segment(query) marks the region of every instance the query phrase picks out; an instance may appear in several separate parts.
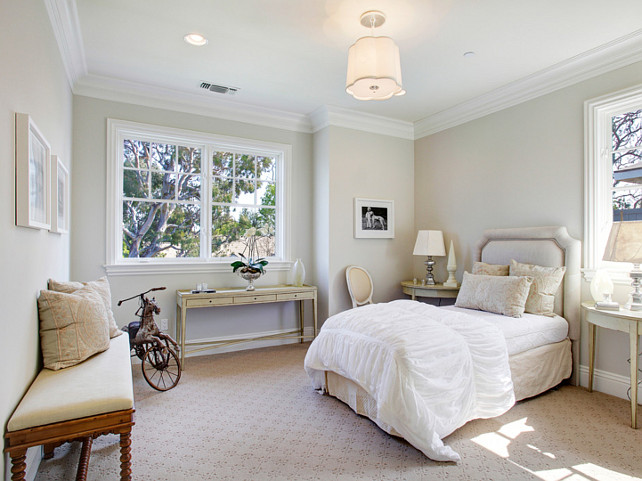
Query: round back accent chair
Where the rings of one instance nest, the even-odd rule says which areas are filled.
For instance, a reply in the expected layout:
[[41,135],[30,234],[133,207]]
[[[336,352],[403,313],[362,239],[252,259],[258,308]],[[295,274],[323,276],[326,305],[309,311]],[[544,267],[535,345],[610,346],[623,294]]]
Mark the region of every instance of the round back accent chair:
[[373,281],[368,271],[361,267],[357,266],[348,266],[346,269],[346,279],[349,292],[352,302],[354,308],[366,304],[372,304],[373,286]]

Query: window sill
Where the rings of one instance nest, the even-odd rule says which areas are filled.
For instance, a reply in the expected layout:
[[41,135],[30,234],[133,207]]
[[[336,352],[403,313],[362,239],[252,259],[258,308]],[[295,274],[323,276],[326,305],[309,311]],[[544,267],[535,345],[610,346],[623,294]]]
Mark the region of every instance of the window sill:
[[[142,261],[142,262],[122,264],[107,264],[103,266],[108,276],[129,276],[153,274],[174,274],[227,273],[232,274],[231,262],[197,262],[191,263],[187,262],[179,263],[175,262],[169,263],[155,263]],[[266,269],[267,272],[274,271],[289,271],[294,261],[270,261]]]

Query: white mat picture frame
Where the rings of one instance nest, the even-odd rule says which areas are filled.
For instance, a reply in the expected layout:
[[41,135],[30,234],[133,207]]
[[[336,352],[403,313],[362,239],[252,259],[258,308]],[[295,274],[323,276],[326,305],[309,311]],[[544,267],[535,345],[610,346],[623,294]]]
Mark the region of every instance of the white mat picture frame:
[[16,113],[15,122],[15,134],[16,142],[15,146],[16,204],[16,225],[37,229],[51,229],[51,150],[49,144],[29,115],[22,113]]
[[394,200],[385,200],[358,198],[354,198],[354,238],[394,238]]
[[56,155],[52,155],[51,160],[52,167],[51,182],[51,206],[52,210],[51,217],[51,226],[50,231],[61,234],[68,233],[69,229],[69,214],[70,198],[69,173],[60,157]]

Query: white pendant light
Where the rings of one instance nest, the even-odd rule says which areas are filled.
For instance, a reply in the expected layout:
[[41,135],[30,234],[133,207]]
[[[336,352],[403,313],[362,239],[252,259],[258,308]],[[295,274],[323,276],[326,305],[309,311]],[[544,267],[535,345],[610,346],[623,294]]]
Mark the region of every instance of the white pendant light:
[[[394,95],[402,95],[406,93],[402,86],[399,48],[390,37],[375,37],[371,35],[359,39],[349,48],[346,87],[346,92],[359,100],[385,100],[390,98]],[[385,15],[378,11],[367,11],[360,18],[361,24],[372,29],[377,28],[385,22]]]

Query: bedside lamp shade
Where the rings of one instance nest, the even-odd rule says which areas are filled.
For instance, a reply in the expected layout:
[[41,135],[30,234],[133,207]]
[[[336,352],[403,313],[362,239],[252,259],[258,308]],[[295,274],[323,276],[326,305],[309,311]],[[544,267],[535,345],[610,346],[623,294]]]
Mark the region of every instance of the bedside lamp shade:
[[444,240],[442,231],[432,230],[420,230],[418,233],[413,253],[413,255],[438,256],[445,256],[446,254]]
[[642,272],[640,269],[640,263],[642,263],[642,221],[631,221],[627,222],[614,222],[612,226],[605,250],[603,260],[615,262],[629,262],[634,264],[633,269],[630,274],[633,288],[631,310],[642,310]]
[[432,258],[432,256],[445,256],[446,254],[442,231],[432,230],[419,230],[413,252],[413,255],[420,255],[427,256],[427,260],[425,262],[427,272],[425,282],[428,285],[434,285],[435,283],[432,271],[435,262]]

